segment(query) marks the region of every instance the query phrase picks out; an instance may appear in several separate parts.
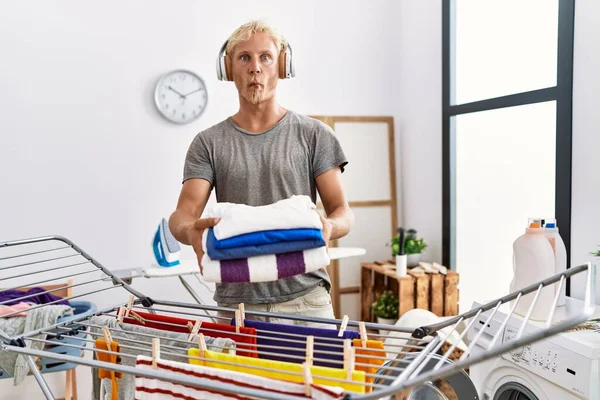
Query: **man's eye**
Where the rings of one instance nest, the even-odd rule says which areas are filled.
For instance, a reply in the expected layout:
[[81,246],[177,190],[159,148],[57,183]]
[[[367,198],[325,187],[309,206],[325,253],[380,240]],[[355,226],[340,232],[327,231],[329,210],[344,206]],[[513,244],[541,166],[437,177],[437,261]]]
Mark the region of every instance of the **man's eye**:
[[247,61],[249,59],[248,55],[243,55],[239,58],[243,61]]
[[271,59],[272,58],[268,55],[263,55],[262,57],[263,61],[270,61]]

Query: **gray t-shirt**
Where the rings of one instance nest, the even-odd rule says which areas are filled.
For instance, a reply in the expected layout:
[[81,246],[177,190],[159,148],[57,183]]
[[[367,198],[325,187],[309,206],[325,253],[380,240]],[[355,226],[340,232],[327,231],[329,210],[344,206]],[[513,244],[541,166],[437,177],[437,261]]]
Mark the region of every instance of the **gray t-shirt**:
[[[288,111],[274,127],[260,134],[253,134],[241,128],[230,118],[199,133],[192,142],[186,156],[183,182],[194,177],[208,180],[215,188],[217,201],[259,206],[270,204],[294,195],[308,195],[316,203],[316,192],[315,177],[335,167],[340,167],[343,173],[347,160],[337,138],[330,127],[315,119]],[[324,280],[329,291],[330,280],[326,270],[314,272],[265,283],[227,283],[217,284],[214,300],[220,303],[240,303],[257,304],[287,301],[306,294]]]

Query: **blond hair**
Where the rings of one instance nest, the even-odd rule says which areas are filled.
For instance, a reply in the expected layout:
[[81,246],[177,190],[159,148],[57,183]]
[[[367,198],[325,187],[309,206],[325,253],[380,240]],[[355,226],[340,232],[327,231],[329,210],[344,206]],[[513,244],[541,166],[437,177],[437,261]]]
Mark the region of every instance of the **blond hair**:
[[267,33],[274,43],[279,52],[285,49],[286,44],[285,40],[279,31],[270,26],[265,20],[255,20],[244,24],[239,27],[231,34],[226,47],[226,53],[231,55],[235,46],[241,42],[248,40],[254,33]]

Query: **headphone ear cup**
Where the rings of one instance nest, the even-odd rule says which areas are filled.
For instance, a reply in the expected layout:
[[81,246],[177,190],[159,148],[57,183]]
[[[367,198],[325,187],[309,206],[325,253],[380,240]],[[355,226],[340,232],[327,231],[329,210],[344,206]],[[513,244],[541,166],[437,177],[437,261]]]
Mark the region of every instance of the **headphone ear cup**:
[[278,63],[279,77],[281,79],[286,79],[287,77],[287,71],[286,67],[287,61],[287,51],[284,50],[280,52],[279,57]]
[[224,63],[226,78],[227,81],[233,81],[233,77],[231,61],[227,54],[224,58]]

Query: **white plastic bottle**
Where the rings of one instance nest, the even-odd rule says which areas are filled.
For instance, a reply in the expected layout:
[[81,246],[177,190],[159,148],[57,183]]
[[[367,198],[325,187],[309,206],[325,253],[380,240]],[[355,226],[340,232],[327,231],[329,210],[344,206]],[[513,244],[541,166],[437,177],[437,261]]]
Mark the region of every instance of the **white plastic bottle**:
[[[553,250],[545,234],[545,230],[541,225],[541,219],[530,219],[525,233],[517,238],[513,244],[513,266],[514,276],[511,285],[511,292],[517,291],[554,275],[555,267],[555,259]],[[531,320],[546,321],[554,298],[554,291],[552,287],[543,287],[530,316]],[[514,312],[525,317],[535,297],[535,291],[520,298]]]
[[[545,219],[544,227],[546,236],[550,243],[554,253],[555,259],[555,269],[554,274],[562,273],[566,271],[567,258],[566,247],[559,233],[559,229],[554,218]],[[566,288],[567,283],[565,279],[558,299],[557,306],[565,306]],[[555,283],[553,286],[557,289],[559,283]]]

